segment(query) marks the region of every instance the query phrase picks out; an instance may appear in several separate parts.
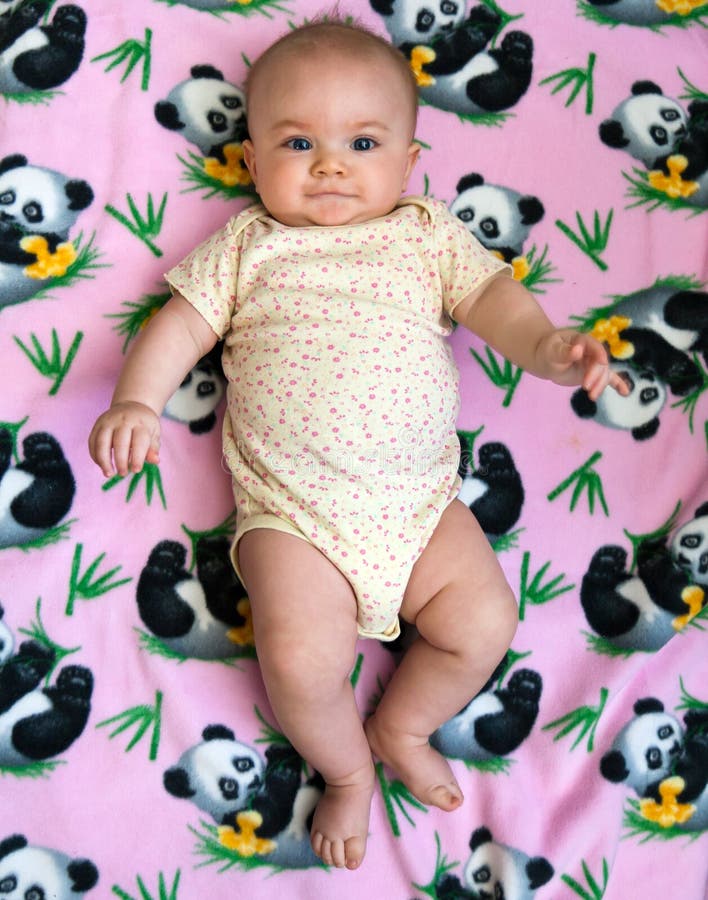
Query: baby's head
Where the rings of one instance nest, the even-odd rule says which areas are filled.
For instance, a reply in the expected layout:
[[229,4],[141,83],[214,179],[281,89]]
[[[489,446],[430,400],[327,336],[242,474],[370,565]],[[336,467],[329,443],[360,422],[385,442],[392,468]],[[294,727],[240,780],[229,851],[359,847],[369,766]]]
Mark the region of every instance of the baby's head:
[[417,111],[417,87],[406,59],[387,41],[359,27],[340,22],[322,21],[293,30],[267,49],[250,70],[246,84],[249,138],[244,144],[245,160],[262,200],[271,215],[288,226],[334,226],[366,221],[390,213],[404,190],[420,148],[413,140]]

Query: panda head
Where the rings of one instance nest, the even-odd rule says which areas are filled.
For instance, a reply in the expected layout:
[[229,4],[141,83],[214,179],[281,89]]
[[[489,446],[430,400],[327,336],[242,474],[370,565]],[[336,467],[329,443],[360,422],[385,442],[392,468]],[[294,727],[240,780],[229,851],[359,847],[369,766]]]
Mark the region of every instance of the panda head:
[[204,357],[186,376],[177,390],[168,401],[164,411],[166,416],[177,421],[188,423],[192,433],[203,433],[209,431],[216,422],[215,411],[224,393],[224,383],[218,368],[209,357]]
[[237,741],[232,731],[220,725],[206,727],[203,733],[203,741],[182,754],[177,764],[164,773],[164,785],[168,792],[175,796],[190,799],[200,809],[209,814],[220,824],[247,805],[252,795],[261,783],[264,771],[264,762],[255,750]]
[[488,250],[497,251],[508,261],[519,255],[533,225],[540,221],[545,211],[537,197],[524,196],[509,188],[485,183],[481,175],[471,174],[461,178],[457,185],[458,195],[450,206],[451,212],[464,223],[466,227]]
[[32,897],[60,900],[70,900],[94,887],[98,880],[98,872],[92,861],[84,859],[72,859],[64,854],[50,849],[29,845],[25,837],[21,835],[13,835],[0,842],[0,896],[5,900],[25,900]]
[[370,0],[374,10],[384,17],[386,27],[395,45],[410,44],[429,44],[435,36],[452,30],[462,23],[465,17],[465,3],[460,0],[436,0],[432,3],[421,0]]
[[677,563],[690,572],[691,579],[698,584],[708,585],[708,502],[704,504],[696,510],[696,517],[678,530],[673,537],[671,544],[671,551]]
[[168,129],[180,132],[186,140],[198,147],[202,154],[211,155],[226,144],[243,140],[247,134],[244,93],[234,85],[224,80],[221,72],[211,66],[196,66],[191,69],[192,77],[180,83],[170,91],[166,100],[158,102],[155,107],[155,115],[158,122]]
[[28,164],[26,158],[18,154],[0,159],[0,239],[4,233],[19,236],[33,234],[53,234],[65,240],[79,213],[93,201],[93,191],[85,181],[70,179],[57,171]]
[[663,703],[654,698],[646,698],[636,702],[634,706],[635,717],[622,728],[616,737],[611,748],[601,759],[600,770],[604,777],[615,783],[625,782],[640,796],[644,795],[649,785],[661,780],[671,772],[672,765],[681,749],[683,730],[677,719],[664,711]]
[[549,862],[543,857],[530,858],[517,850],[495,842],[489,829],[482,827],[473,832],[469,845],[472,853],[464,869],[464,878],[465,886],[474,892],[473,897],[502,897],[506,900],[524,900],[532,895],[535,890],[548,882],[553,875],[553,869]]
[[632,88],[632,95],[617,106],[610,119],[604,120],[599,127],[600,139],[612,148],[624,149],[633,157],[641,161],[648,167],[653,167],[656,161],[672,153],[687,132],[687,114],[677,101],[663,95],[660,88],[651,82],[636,82]]
[[629,388],[628,396],[623,396],[611,388],[604,391],[596,401],[592,401],[584,390],[578,389],[571,397],[571,405],[576,414],[582,418],[592,418],[601,425],[617,429],[630,430],[635,441],[645,440],[656,434],[660,424],[658,416],[665,403],[667,394],[666,387],[652,372],[635,370],[612,362],[610,368],[622,378]]

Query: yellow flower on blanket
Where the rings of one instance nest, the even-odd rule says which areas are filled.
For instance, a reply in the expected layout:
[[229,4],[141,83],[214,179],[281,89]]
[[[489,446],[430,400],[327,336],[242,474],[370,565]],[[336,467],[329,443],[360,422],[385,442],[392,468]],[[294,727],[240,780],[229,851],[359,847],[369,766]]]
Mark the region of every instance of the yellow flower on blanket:
[[242,145],[238,143],[226,145],[223,149],[223,154],[226,160],[225,164],[213,157],[207,157],[204,161],[204,170],[210,176],[221,182],[228,187],[233,187],[237,185],[246,186],[251,183],[250,173],[243,163],[244,153]]
[[669,157],[666,164],[670,174],[668,175],[659,170],[649,171],[648,180],[651,186],[674,199],[691,197],[699,188],[698,182],[683,179],[682,174],[689,164],[686,157],[680,154],[676,154]]
[[[522,281],[528,275],[530,268],[526,257],[522,255],[511,259],[512,273],[513,278],[518,281]],[[497,250],[492,250],[491,253],[501,260],[504,260],[503,254]]]
[[696,585],[692,585],[687,587],[682,591],[681,596],[682,601],[688,606],[688,612],[684,615],[675,618],[672,623],[673,628],[677,631],[683,630],[686,626],[702,609],[705,595],[703,589]]
[[264,855],[272,853],[277,847],[277,843],[269,839],[257,837],[255,832],[262,824],[262,815],[254,810],[239,812],[236,818],[239,831],[230,826],[222,826],[218,827],[219,843],[228,849],[237,851],[241,857],[251,857],[255,855]]
[[253,622],[249,598],[242,598],[238,603],[236,608],[239,613],[245,620],[244,625],[232,628],[227,631],[227,638],[232,642],[243,647],[245,645],[252,646],[255,644],[253,628]]
[[35,254],[37,258],[36,262],[31,264],[24,269],[24,274],[28,277],[35,279],[46,279],[52,277],[64,276],[68,268],[75,260],[77,255],[73,244],[69,242],[59,244],[54,252],[50,252],[48,243],[46,238],[40,235],[25,236],[20,242],[21,248],[27,252]]
[[631,325],[631,319],[624,316],[612,316],[608,319],[598,319],[590,333],[597,340],[608,345],[612,357],[616,359],[624,359],[631,358],[634,353],[634,347],[631,342],[621,339],[620,333]]
[[432,48],[424,45],[417,45],[412,49],[410,59],[410,66],[414,74],[419,87],[427,87],[435,84],[435,78],[431,75],[423,71],[423,66],[435,60],[436,54]]
[[656,0],[656,4],[660,9],[669,14],[674,13],[683,16],[690,15],[692,12],[705,4],[707,0]]
[[663,828],[668,828],[677,824],[683,824],[695,813],[696,807],[692,804],[679,803],[676,798],[685,789],[685,780],[679,776],[672,776],[662,781],[659,787],[659,793],[661,797],[661,803],[657,803],[653,798],[647,798],[640,800],[640,809],[643,817],[658,824]]

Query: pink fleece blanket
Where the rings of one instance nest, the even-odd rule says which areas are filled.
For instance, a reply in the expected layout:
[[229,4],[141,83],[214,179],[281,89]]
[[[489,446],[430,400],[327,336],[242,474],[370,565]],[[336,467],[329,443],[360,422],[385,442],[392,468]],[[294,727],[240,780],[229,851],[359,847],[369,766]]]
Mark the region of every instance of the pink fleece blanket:
[[[308,821],[320,786],[280,733],[264,694],[252,641],[248,600],[229,569],[226,551],[233,523],[229,478],[219,461],[223,387],[218,358],[201,361],[165,411],[161,466],[106,483],[87,455],[86,438],[95,417],[107,404],[127,346],[167,295],[162,273],[253,198],[239,145],[246,131],[241,87],[248,65],[275,37],[319,12],[317,0],[76,0],[6,0],[0,6],[0,691],[0,897],[189,898],[494,899],[705,898],[708,863],[708,678],[705,592],[708,585],[708,295],[705,290],[708,192],[708,4],[699,0],[490,0],[477,4],[376,0],[343,6],[408,53],[421,85],[420,158],[410,189],[443,200],[487,246],[504,256],[558,324],[573,322],[601,337],[632,390],[626,400],[607,393],[599,403],[517,371],[461,328],[451,338],[462,376],[461,445],[462,497],[478,516],[519,598],[521,624],[507,658],[478,697],[432,737],[463,784],[465,804],[453,815],[422,807],[379,765],[366,861],[357,873],[325,870],[308,849]],[[398,660],[397,649],[362,641],[352,677],[363,715],[372,708]]]

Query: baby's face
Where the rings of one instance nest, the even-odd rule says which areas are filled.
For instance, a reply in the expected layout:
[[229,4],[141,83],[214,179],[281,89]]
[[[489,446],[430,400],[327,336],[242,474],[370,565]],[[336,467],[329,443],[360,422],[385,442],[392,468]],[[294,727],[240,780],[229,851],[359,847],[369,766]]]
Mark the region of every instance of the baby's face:
[[251,92],[248,114],[250,140],[244,142],[245,160],[265,208],[275,219],[289,226],[337,226],[366,221],[390,213],[405,189],[420,147],[412,142],[413,115],[405,84],[392,63],[384,58],[360,61],[319,53],[309,58],[285,56],[273,62],[260,74]]

